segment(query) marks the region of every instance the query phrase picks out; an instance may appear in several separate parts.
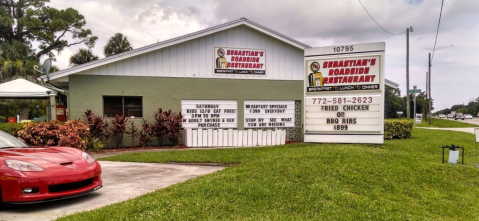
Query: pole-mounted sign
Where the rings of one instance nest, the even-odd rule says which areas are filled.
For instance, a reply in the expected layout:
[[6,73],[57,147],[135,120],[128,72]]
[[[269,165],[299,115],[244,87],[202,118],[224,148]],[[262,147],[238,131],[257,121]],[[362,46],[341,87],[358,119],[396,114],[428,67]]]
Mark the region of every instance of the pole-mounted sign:
[[305,124],[304,131],[304,142],[342,143],[384,143],[384,61],[385,43],[380,43],[354,44],[347,45],[311,48],[305,50],[305,75],[304,120]]

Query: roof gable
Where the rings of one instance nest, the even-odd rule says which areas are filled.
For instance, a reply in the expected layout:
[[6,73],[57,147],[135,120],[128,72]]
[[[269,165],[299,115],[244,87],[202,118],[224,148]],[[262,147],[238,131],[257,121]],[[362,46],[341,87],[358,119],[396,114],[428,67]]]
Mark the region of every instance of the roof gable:
[[245,18],[243,18],[229,22],[212,27],[168,40],[121,53],[113,56],[107,57],[84,64],[76,66],[53,73],[48,76],[43,75],[38,78],[43,81],[48,80],[52,80],[64,77],[73,74],[108,64],[125,59],[143,54],[157,50],[194,39],[239,26],[244,25],[255,30],[293,46],[300,49],[311,48],[309,46],[261,25],[260,25]]

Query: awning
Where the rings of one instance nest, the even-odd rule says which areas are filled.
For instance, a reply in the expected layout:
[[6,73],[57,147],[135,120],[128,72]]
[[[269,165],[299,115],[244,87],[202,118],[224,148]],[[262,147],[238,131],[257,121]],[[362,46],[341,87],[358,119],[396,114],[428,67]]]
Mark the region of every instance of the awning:
[[21,78],[14,80],[0,84],[0,98],[12,98],[10,99],[19,98],[28,99],[44,98],[50,96],[54,96],[56,95],[55,91],[49,88],[44,87],[40,85]]

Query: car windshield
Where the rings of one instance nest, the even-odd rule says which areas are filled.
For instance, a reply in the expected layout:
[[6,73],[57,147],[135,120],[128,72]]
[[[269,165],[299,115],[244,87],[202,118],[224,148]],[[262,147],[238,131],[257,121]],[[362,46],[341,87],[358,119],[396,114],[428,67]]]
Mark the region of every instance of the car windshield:
[[27,145],[15,137],[5,132],[0,130],[0,149],[14,148],[17,147],[26,147],[29,145]]

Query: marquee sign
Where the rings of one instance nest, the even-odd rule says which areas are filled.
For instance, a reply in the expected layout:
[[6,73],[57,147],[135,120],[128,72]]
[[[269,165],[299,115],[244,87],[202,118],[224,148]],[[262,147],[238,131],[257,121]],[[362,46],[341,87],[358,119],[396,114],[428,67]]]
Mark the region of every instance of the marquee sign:
[[266,66],[265,64],[266,50],[262,49],[254,49],[234,48],[218,47],[214,47],[215,58],[214,63],[214,69],[215,73],[222,74],[240,74],[261,75],[265,75],[266,71],[265,70]]
[[336,132],[359,133],[370,132],[379,133],[381,130],[381,117],[377,114],[380,112],[381,96],[377,95],[361,96],[346,96],[324,95],[320,95],[316,97],[309,97],[305,101],[307,109],[305,118],[307,119],[305,131],[310,132],[314,131],[329,132]]
[[181,101],[183,119],[182,126],[185,128],[191,128],[196,129],[200,128],[204,129],[211,128],[237,128],[237,100],[183,100]]
[[295,105],[294,101],[273,101],[246,100],[244,103],[244,128],[277,128],[294,127],[294,123]]
[[312,48],[305,50],[305,72],[304,123],[305,142],[357,143],[384,143],[384,88],[383,59],[385,47],[385,43],[369,43],[354,45]]

